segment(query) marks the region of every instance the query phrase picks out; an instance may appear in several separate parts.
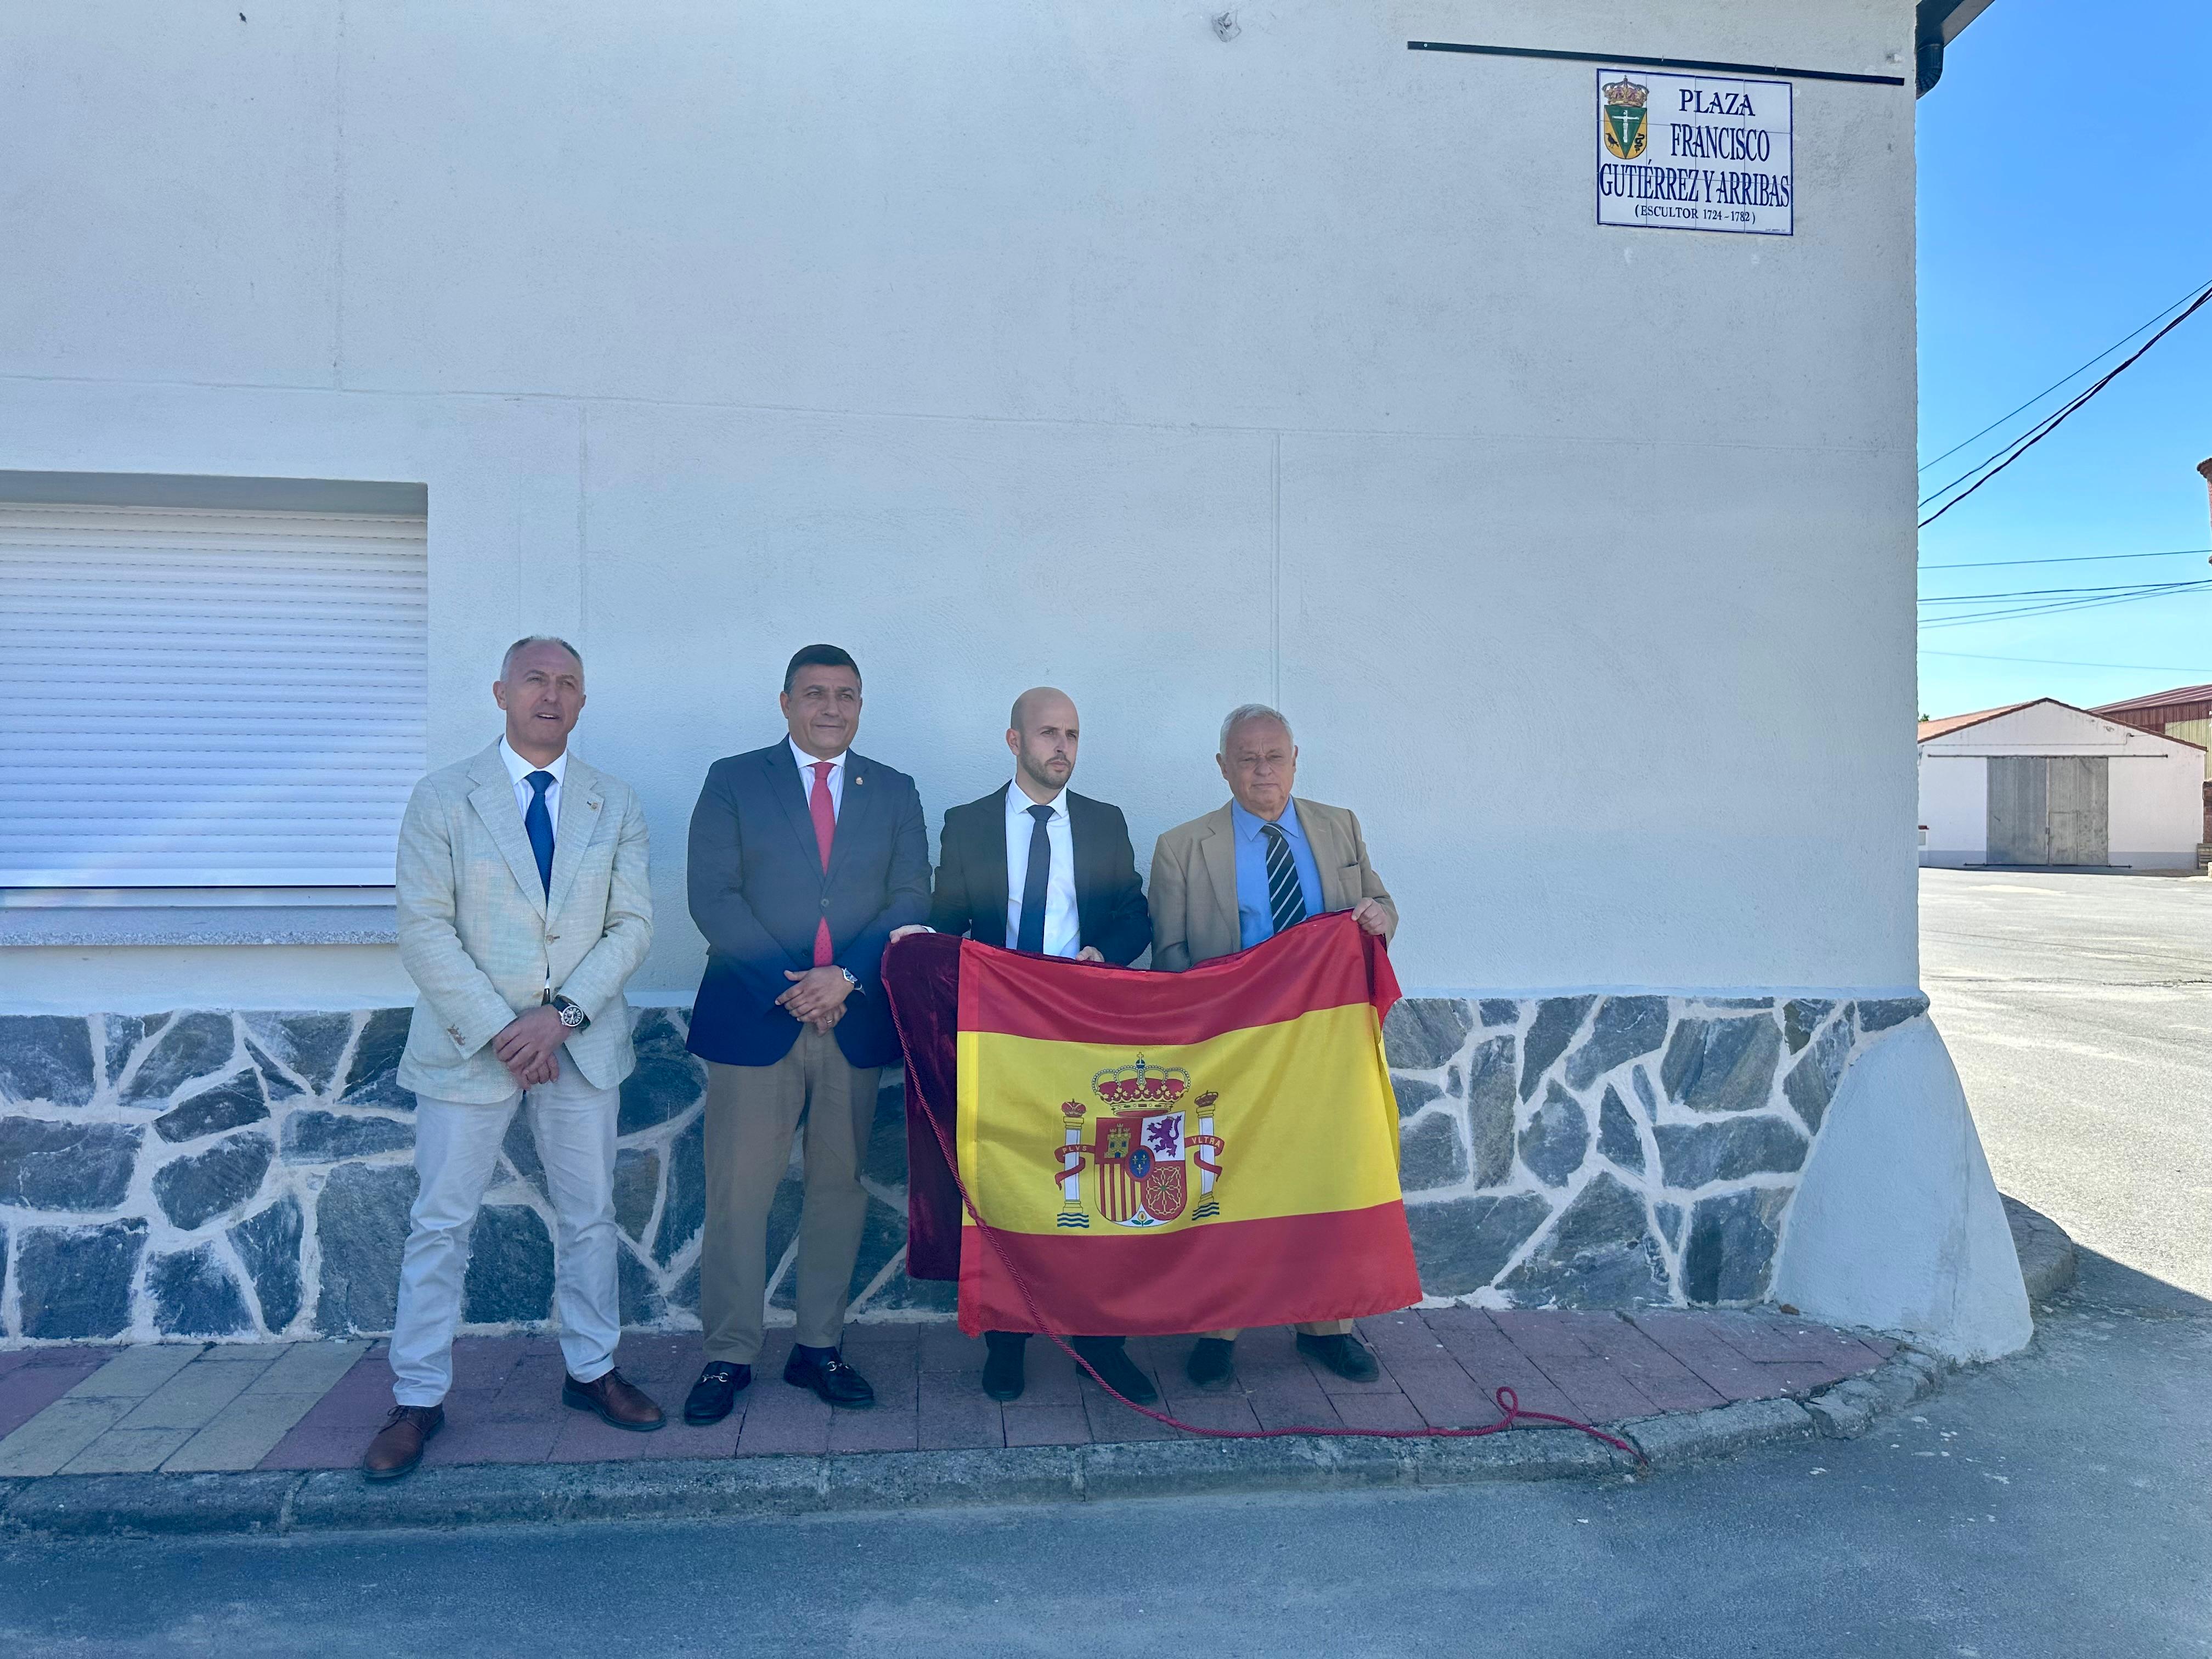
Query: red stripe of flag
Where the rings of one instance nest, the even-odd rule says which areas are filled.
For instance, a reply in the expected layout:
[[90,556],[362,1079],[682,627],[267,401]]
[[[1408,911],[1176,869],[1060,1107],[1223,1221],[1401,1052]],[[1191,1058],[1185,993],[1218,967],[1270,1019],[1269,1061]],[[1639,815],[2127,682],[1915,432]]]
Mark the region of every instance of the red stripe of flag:
[[1000,1231],[991,1241],[973,1226],[963,1231],[958,1317],[963,1331],[1034,1329],[1036,1319],[1003,1262],[1001,1249],[1048,1319],[1055,1304],[1088,1309],[1100,1330],[1061,1331],[1062,1334],[1178,1334],[1272,1323],[1363,1317],[1407,1307],[1423,1294],[1401,1201],[1366,1209],[1208,1224],[1166,1233],[1105,1227],[1082,1233],[1038,1235]]
[[1360,931],[1347,912],[1313,918],[1255,947],[1175,975],[1111,968],[1012,952],[969,940],[961,945],[958,1024],[963,1031],[993,1032],[1045,1041],[1153,1046],[1192,1044],[1248,1027],[1280,1023],[1316,1010],[1370,1002],[1381,1019],[1399,997],[1398,986],[1382,941]]

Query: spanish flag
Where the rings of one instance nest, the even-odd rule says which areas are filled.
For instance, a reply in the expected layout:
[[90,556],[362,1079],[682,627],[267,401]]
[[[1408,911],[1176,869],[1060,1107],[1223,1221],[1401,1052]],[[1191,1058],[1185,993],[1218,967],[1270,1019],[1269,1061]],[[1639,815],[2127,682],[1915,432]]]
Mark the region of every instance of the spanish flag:
[[[1382,1048],[1381,1021],[1399,994],[1384,948],[1344,913],[1315,918],[1259,946],[1177,975],[1113,969],[960,943],[957,987],[957,1169],[975,1213],[963,1214],[958,1244],[959,1318],[963,1330],[1051,1328],[1062,1334],[1171,1334],[1370,1315],[1407,1306],[1422,1296],[1398,1182],[1398,1115]],[[895,972],[896,949],[885,973],[903,1032],[950,1023],[908,1018],[916,978]],[[945,1072],[909,1052],[909,1088]]]

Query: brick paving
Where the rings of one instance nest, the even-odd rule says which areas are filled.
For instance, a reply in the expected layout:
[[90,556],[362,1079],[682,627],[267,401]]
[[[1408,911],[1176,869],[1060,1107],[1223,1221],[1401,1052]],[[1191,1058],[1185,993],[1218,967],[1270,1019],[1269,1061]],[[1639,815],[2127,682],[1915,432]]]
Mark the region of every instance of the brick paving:
[[[1129,1353],[1161,1389],[1164,1410],[1210,1429],[1475,1427],[1495,1420],[1494,1389],[1511,1386],[1523,1408],[1601,1423],[1705,1409],[1740,1400],[1804,1395],[1881,1364],[1894,1345],[1771,1312],[1661,1310],[1632,1315],[1448,1308],[1409,1311],[1361,1322],[1382,1372],[1372,1383],[1352,1383],[1304,1359],[1285,1328],[1248,1331],[1237,1343],[1236,1386],[1216,1395],[1192,1389],[1181,1371],[1188,1338],[1133,1338]],[[622,1370],[670,1413],[669,1427],[648,1435],[620,1431],[562,1404],[560,1347],[548,1337],[465,1338],[457,1342],[447,1427],[428,1447],[426,1465],[535,1463],[1100,1443],[1188,1437],[1115,1402],[1048,1340],[1031,1339],[1025,1395],[1003,1406],[980,1393],[984,1346],[945,1322],[851,1327],[844,1352],[877,1389],[874,1410],[836,1411],[780,1380],[791,1333],[772,1330],[750,1385],[725,1422],[701,1429],[680,1422],[681,1403],[703,1359],[698,1335],[629,1334],[618,1352]],[[154,1348],[45,1348],[0,1353],[0,1474],[240,1468],[314,1469],[352,1467],[391,1404],[391,1376],[381,1342]]]

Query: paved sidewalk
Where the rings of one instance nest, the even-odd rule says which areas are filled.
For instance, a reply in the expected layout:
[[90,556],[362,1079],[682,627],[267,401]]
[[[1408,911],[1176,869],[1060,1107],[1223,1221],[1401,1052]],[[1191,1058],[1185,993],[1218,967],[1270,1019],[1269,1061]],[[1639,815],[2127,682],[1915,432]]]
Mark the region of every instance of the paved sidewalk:
[[[1300,1358],[1286,1329],[1252,1330],[1237,1343],[1237,1387],[1217,1395],[1190,1390],[1181,1374],[1188,1339],[1133,1339],[1131,1355],[1161,1386],[1164,1409],[1194,1425],[1218,1428],[1477,1426],[1495,1420],[1494,1389],[1510,1385],[1524,1408],[1605,1424],[1704,1411],[1739,1401],[1802,1397],[1881,1366],[1894,1345],[1773,1313],[1668,1310],[1644,1313],[1496,1312],[1454,1308],[1389,1315],[1360,1325],[1383,1369],[1376,1382],[1353,1385]],[[773,1332],[753,1382],[725,1422],[702,1430],[680,1422],[682,1400],[702,1360],[698,1335],[629,1334],[617,1357],[624,1373],[661,1402],[672,1421],[656,1434],[623,1433],[561,1404],[559,1346],[545,1337],[461,1339],[447,1428],[428,1447],[425,1468],[1091,1445],[1188,1438],[1110,1400],[1048,1341],[1031,1339],[1027,1393],[1004,1407],[980,1393],[983,1346],[945,1322],[854,1326],[844,1351],[878,1389],[876,1409],[838,1412],[780,1380],[790,1332]],[[37,1349],[0,1355],[0,1477],[230,1470],[330,1470],[352,1468],[392,1401],[383,1344],[334,1343]]]

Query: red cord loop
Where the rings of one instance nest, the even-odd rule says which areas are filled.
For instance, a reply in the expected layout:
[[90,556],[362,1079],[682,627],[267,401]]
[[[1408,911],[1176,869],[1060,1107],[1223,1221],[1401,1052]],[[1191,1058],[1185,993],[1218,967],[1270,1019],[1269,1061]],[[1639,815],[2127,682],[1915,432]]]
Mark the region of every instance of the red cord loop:
[[[1222,1439],[1261,1439],[1297,1436],[1394,1438],[1483,1437],[1510,1430],[1517,1421],[1545,1422],[1572,1429],[1627,1454],[1641,1464],[1649,1462],[1635,1446],[1593,1425],[1570,1418],[1522,1409],[1514,1389],[1501,1385],[1492,1395],[1501,1413],[1498,1421],[1479,1427],[1395,1430],[1328,1425],[1306,1425],[1248,1431],[1208,1427],[1184,1422],[1170,1414],[1139,1405],[1120,1394],[1046,1320],[1030,1286],[1000,1241],[997,1230],[981,1218],[966,1187],[944,1125],[919,1080],[918,1067],[907,1066],[906,1085],[921,1105],[969,1218],[1021,1296],[1035,1330],[1047,1336],[1112,1398],[1144,1417],[1191,1434]],[[907,1044],[896,998],[886,996],[903,1054]]]

